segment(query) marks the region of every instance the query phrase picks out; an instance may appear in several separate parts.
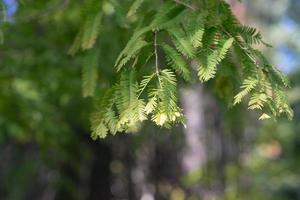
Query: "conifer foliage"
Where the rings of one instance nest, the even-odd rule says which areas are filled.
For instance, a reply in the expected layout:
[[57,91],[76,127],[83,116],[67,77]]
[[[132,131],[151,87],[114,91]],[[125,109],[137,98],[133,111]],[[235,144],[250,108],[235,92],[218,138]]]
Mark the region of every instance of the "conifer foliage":
[[[260,45],[271,46],[263,41],[262,35],[254,28],[241,25],[232,12],[229,4],[222,0],[199,1],[170,0],[166,1],[134,0],[124,15],[125,19],[136,18],[139,24],[133,32],[132,36],[116,60],[114,68],[121,78],[112,87],[107,89],[98,110],[91,116],[92,132],[92,138],[103,138],[109,134],[115,134],[119,132],[132,132],[138,129],[143,121],[148,119],[153,121],[157,126],[169,127],[177,123],[185,123],[183,112],[178,104],[177,89],[177,82],[181,79],[190,83],[196,76],[200,82],[207,82],[214,78],[225,69],[235,69],[230,71],[231,76],[240,77],[231,80],[235,85],[240,83],[240,91],[237,91],[231,104],[238,104],[247,98],[249,109],[256,109],[261,111],[260,119],[275,118],[285,113],[288,118],[292,118],[293,114],[284,91],[289,85],[288,81],[282,73],[269,63],[262,53],[252,45]],[[90,0],[88,5],[84,9],[85,20],[70,50],[71,55],[81,49],[97,48],[94,44],[97,39],[102,18],[101,9],[102,4],[98,1]],[[96,59],[90,66],[85,66],[83,72],[83,82],[84,96],[92,96],[96,87]],[[154,8],[142,10],[143,4],[151,3]],[[191,67],[192,63],[196,63],[196,67]],[[237,63],[233,68],[233,63]],[[147,65],[147,69],[142,68]]]

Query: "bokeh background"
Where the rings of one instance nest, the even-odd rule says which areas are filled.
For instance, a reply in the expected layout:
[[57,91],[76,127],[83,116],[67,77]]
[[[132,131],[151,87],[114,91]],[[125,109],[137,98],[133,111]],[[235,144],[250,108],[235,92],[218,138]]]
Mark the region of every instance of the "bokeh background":
[[[241,3],[234,0],[230,2],[235,13],[244,24],[258,27],[267,42],[274,47],[262,49],[271,61],[290,77],[292,87],[287,91],[295,114],[294,120],[279,119],[275,121],[258,121],[256,113],[247,111],[244,105],[231,108],[221,102],[213,88],[221,86],[216,82],[216,86],[196,84],[189,86],[183,84],[180,88],[180,99],[188,120],[186,129],[180,126],[168,130],[155,127],[147,122],[137,134],[111,136],[104,140],[92,141],[89,134],[89,114],[93,107],[93,99],[81,97],[81,67],[84,55],[71,56],[66,54],[79,28],[81,0],[22,0],[3,0],[1,10],[0,36],[0,200],[20,200],[85,199],[94,200],[125,199],[158,200],[162,199],[179,200],[224,200],[295,200],[300,199],[300,0],[245,0]],[[112,21],[107,18],[100,39],[99,96],[110,80],[115,79],[112,67],[115,57],[124,45],[130,33],[126,28],[118,25],[124,23],[118,18]],[[106,1],[103,11],[108,17],[120,11],[114,9],[116,0]],[[112,33],[118,40],[112,41]]]

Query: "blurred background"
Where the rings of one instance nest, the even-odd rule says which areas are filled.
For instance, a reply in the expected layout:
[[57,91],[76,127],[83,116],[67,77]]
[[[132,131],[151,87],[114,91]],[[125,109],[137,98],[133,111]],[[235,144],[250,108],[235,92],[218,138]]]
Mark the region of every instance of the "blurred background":
[[[103,140],[94,141],[90,138],[89,125],[89,114],[93,107],[93,99],[81,97],[81,66],[84,61],[84,53],[71,57],[67,52],[78,30],[80,19],[81,1],[61,0],[36,1],[32,0],[3,0],[0,14],[4,20],[0,21],[0,112],[0,200],[32,200],[73,199],[106,200],[110,199],[173,200],[241,200],[295,200],[300,199],[300,0],[259,0],[229,1],[238,18],[245,24],[257,27],[263,33],[264,39],[274,47],[262,49],[271,61],[290,77],[292,87],[287,91],[295,114],[293,121],[282,119],[275,121],[258,121],[256,113],[248,111],[244,105],[230,108],[219,100],[222,95],[215,92],[215,87],[222,87],[222,83],[185,85],[181,83],[180,92],[180,101],[187,117],[187,129],[180,126],[168,130],[155,127],[150,123],[145,123],[140,132],[133,134],[119,134]],[[99,95],[114,77],[113,62],[131,34],[119,15],[123,12],[116,9],[117,0],[106,1],[102,11],[107,15],[99,40]],[[110,38],[118,38],[114,42]]]

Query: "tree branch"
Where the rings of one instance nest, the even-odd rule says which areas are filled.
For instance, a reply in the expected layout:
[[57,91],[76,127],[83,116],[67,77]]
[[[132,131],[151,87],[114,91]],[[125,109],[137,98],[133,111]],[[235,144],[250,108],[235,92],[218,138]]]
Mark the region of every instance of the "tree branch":
[[159,71],[160,71],[159,66],[158,56],[157,45],[158,47],[157,42],[157,31],[155,31],[154,34],[154,48],[155,60],[155,64],[156,74],[158,78],[160,86],[161,86],[161,83]]
[[157,44],[157,33],[155,30],[154,35],[154,46],[155,60],[155,65],[157,75],[159,72],[159,68],[158,64],[159,66],[158,59]]
[[241,49],[242,51],[243,49],[245,53],[248,57],[255,65],[259,65],[255,58],[253,57],[249,51],[250,50],[246,47],[243,47],[240,43],[235,37],[236,36],[231,35],[230,33],[226,31],[226,30],[222,25],[222,28],[223,32],[229,36],[230,37],[232,37],[237,44]]

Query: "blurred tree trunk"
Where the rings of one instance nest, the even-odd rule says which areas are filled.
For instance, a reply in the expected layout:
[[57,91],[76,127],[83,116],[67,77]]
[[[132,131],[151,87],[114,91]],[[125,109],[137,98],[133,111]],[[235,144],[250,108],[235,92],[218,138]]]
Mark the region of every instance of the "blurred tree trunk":
[[223,129],[223,115],[219,104],[214,97],[199,84],[182,91],[182,100],[183,106],[187,119],[187,127],[184,132],[186,145],[183,150],[182,163],[184,171],[187,177],[198,176],[198,183],[191,183],[191,190],[195,195],[204,199],[211,199],[215,197],[223,196],[226,182],[225,173],[225,169],[227,162],[227,146],[228,144],[225,137]]

